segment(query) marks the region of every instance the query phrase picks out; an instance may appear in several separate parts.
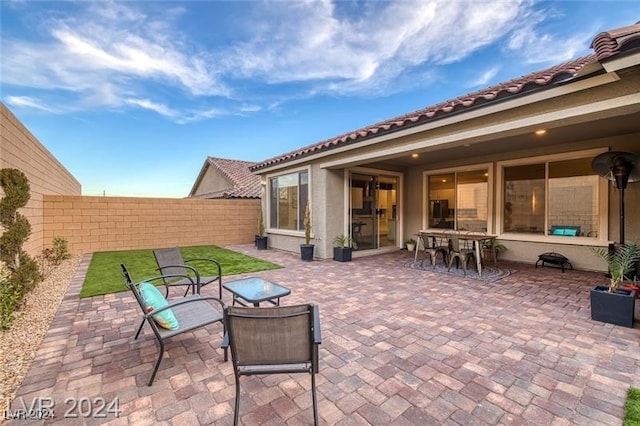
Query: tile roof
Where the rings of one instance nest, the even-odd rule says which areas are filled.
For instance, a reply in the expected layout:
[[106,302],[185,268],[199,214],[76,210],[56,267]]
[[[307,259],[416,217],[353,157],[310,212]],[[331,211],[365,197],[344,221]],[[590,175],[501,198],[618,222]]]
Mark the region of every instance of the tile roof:
[[578,59],[486,88],[481,90],[394,118],[387,120],[317,143],[299,149],[264,161],[251,167],[251,171],[258,171],[265,168],[340,146],[343,146],[404,128],[445,117],[475,107],[484,106],[492,102],[549,86],[557,82],[565,81],[574,77],[588,64],[640,47],[640,22],[633,25],[598,34],[592,41],[591,46],[596,53]]
[[438,119],[479,106],[483,106],[492,102],[517,95],[572,78],[583,68],[588,64],[596,61],[595,55],[589,55],[584,57],[540,71],[523,76],[453,99],[387,120],[314,144],[299,149],[264,161],[252,167],[251,170],[256,171],[271,166],[322,151],[364,140],[379,135],[395,131],[432,120]]
[[640,46],[640,22],[633,25],[605,32],[599,33],[593,40],[590,47],[594,49],[596,55],[598,60],[602,60],[604,59]]
[[[261,198],[262,190],[260,176],[253,174],[249,169],[258,163],[252,162],[211,157],[207,157],[207,165],[216,169],[232,183],[231,187],[218,191],[195,195],[191,195],[191,197],[198,198]],[[203,174],[200,175],[197,184],[202,179]]]

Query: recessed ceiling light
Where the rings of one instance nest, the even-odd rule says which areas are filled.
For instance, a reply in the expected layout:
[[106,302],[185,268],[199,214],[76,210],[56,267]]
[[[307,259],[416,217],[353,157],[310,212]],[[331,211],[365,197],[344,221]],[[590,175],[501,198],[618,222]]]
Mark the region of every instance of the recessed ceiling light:
[[442,182],[445,183],[446,183],[446,179],[442,179]]
[[414,158],[418,158],[419,156],[419,154],[418,153],[415,153],[411,154],[411,157]]
[[468,144],[464,144],[464,147],[469,147],[472,145]]
[[537,136],[541,136],[545,134],[546,134],[546,129],[538,129],[540,130],[536,130],[535,133]]

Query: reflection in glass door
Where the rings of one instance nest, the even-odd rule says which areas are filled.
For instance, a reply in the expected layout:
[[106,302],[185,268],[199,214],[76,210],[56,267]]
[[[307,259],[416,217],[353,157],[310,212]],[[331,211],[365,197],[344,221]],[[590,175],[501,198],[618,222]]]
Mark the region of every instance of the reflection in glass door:
[[397,196],[398,178],[393,176],[385,176],[356,173],[352,173],[350,180],[350,214],[351,236],[357,244],[357,250],[367,250],[390,246],[396,246],[397,226]]

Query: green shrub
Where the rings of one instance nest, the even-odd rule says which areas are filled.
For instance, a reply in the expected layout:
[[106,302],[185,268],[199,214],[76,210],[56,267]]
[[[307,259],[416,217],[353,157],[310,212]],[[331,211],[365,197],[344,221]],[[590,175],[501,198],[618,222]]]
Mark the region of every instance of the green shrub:
[[65,260],[70,258],[71,255],[68,249],[68,241],[63,237],[56,236],[53,240],[52,257],[53,262],[56,266],[60,264]]
[[55,267],[59,265],[65,260],[71,257],[71,255],[68,250],[68,241],[63,237],[55,237],[53,240],[53,247],[43,249],[41,255],[36,259],[38,267],[40,280],[43,280],[49,276],[55,268]]
[[14,313],[20,303],[22,296],[20,291],[9,278],[10,276],[10,270],[2,263],[0,263],[0,330],[8,329],[14,318]]
[[27,177],[18,169],[5,168],[0,170],[0,186],[3,190],[4,196],[0,201],[0,224],[4,230],[0,238],[0,260],[9,272],[9,276],[2,279],[0,290],[0,327],[7,328],[13,319],[13,313],[20,304],[25,293],[31,290],[39,280],[38,264],[21,248],[30,235],[31,229],[29,222],[18,210],[26,205],[30,197],[30,189]]

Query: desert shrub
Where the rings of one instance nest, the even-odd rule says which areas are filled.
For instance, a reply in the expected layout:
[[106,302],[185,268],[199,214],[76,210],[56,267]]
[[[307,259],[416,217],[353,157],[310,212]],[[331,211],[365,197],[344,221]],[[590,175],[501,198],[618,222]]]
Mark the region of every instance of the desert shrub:
[[61,264],[64,260],[69,259],[71,255],[68,249],[68,241],[63,237],[56,236],[53,240],[53,244],[52,248],[45,248],[36,260],[38,265],[40,279],[43,280],[49,276],[55,268],[57,266]]
[[68,241],[63,237],[57,236],[53,238],[52,258],[53,262],[56,266],[60,264],[63,260],[70,259],[71,255],[68,248]]

